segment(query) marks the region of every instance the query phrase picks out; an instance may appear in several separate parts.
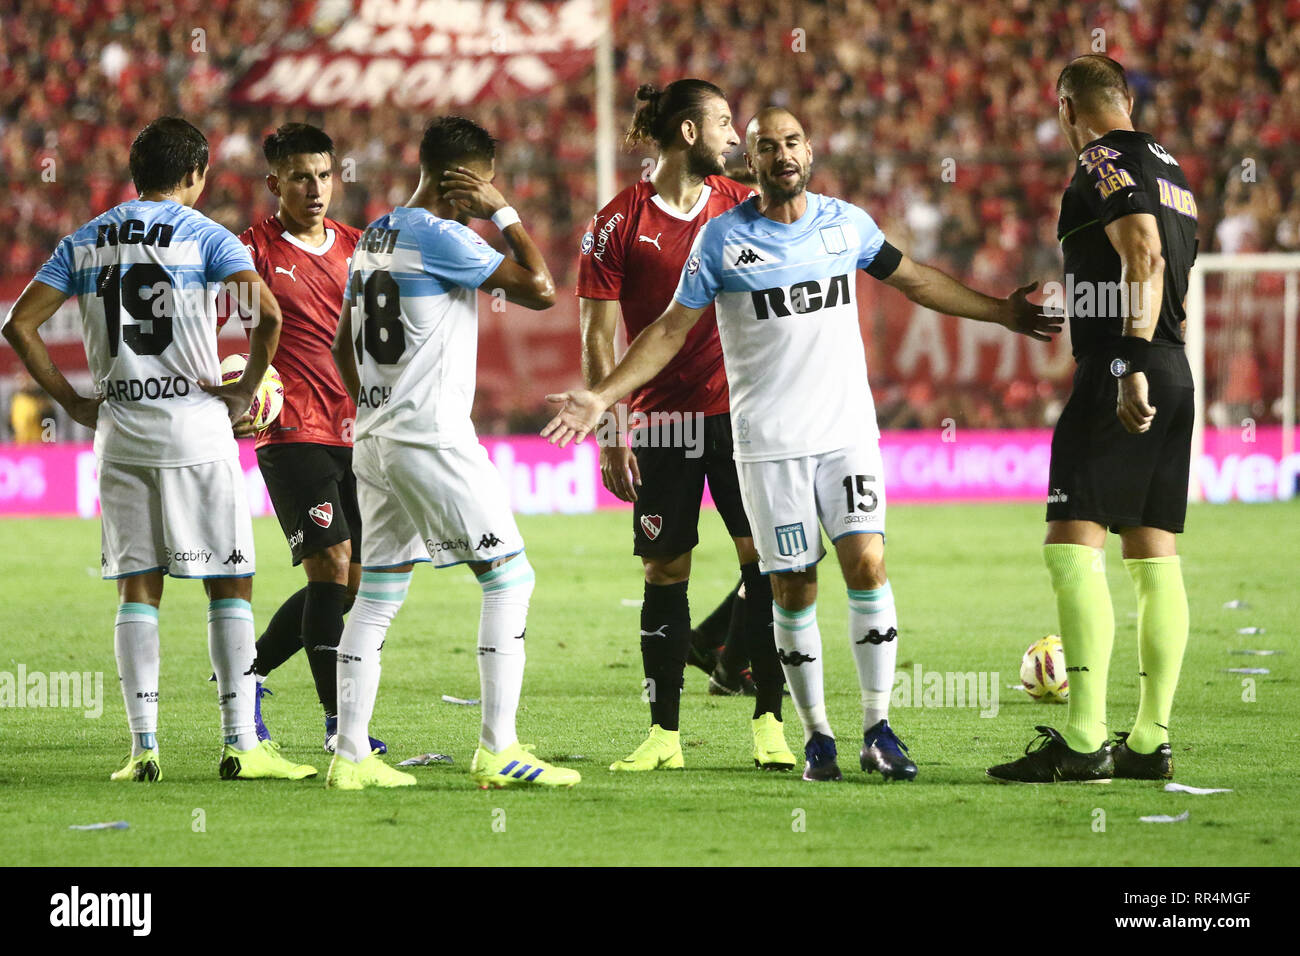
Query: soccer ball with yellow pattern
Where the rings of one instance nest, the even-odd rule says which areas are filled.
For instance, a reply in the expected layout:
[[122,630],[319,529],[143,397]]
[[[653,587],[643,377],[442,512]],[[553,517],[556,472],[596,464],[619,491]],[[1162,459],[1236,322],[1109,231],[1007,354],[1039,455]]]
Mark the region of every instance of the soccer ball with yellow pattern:
[[[269,365],[254,396],[249,412],[254,430],[262,431],[274,423],[281,411],[284,400],[284,388],[280,375],[273,366]],[[247,364],[248,354],[232,354],[222,361],[220,368],[221,372],[221,385],[227,385],[239,381]]]
[[1061,638],[1054,634],[1037,639],[1025,652],[1020,667],[1020,674],[1022,685],[1028,694],[1036,700],[1047,702],[1067,702],[1069,693],[1065,659]]

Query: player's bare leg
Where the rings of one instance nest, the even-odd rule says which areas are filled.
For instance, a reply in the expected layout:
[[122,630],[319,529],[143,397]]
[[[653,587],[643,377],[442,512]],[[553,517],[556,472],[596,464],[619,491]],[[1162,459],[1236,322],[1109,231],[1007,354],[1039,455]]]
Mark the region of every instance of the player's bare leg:
[[1139,702],[1136,720],[1130,733],[1117,733],[1118,743],[1113,752],[1116,777],[1145,779],[1162,779],[1172,777],[1172,761],[1168,730],[1170,713],[1188,637],[1189,619],[1187,598],[1176,548],[1176,536],[1169,531],[1148,527],[1121,528],[1124,562],[1135,587],[1138,604]]
[[118,673],[133,746],[126,766],[112,775],[113,780],[152,782],[161,779],[157,740],[159,671],[160,667],[158,612],[164,585],[164,573],[157,570],[118,579],[119,604],[114,627],[114,647]]
[[898,642],[897,612],[884,561],[884,536],[878,533],[846,534],[834,543],[848,592],[850,643],[859,677],[864,716],[864,741],[860,756],[861,768],[868,773],[878,771],[888,780],[913,780],[917,773],[916,765],[907,755],[907,749],[888,723],[889,704],[894,682]]

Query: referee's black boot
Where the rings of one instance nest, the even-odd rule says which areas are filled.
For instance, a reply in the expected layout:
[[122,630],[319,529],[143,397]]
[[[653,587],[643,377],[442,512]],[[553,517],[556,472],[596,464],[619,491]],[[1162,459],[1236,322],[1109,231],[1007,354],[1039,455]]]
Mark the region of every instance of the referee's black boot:
[[1128,733],[1118,731],[1116,743],[1113,747],[1114,777],[1126,779],[1151,780],[1171,779],[1173,775],[1171,749],[1169,743],[1163,743],[1152,754],[1141,754],[1130,749],[1127,744]]
[[1036,729],[1040,735],[1026,747],[1025,756],[1015,761],[990,768],[986,771],[988,776],[1000,782],[1033,784],[1067,782],[1094,783],[1109,783],[1114,775],[1114,761],[1109,743],[1104,742],[1099,749],[1091,753],[1080,753],[1069,748],[1061,734],[1053,728],[1039,725]]

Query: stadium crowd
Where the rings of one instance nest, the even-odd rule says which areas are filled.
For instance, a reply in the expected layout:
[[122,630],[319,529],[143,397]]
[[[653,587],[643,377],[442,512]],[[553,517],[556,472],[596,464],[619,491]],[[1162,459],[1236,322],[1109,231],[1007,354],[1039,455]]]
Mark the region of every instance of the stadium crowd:
[[[813,188],[867,207],[897,246],[990,290],[1060,274],[1055,218],[1071,162],[1056,126],[1053,86],[1060,66],[1074,54],[1103,51],[1125,63],[1139,100],[1133,119],[1179,158],[1199,201],[1202,250],[1233,252],[1300,249],[1300,0],[1179,0],[1087,2],[1055,6],[1024,0],[979,4],[950,0],[835,0],[791,5],[770,0],[718,0],[705,4],[625,0],[615,21],[619,118],[630,117],[635,86],[690,75],[711,79],[728,91],[739,123],[769,102],[790,106],[804,120],[818,154]],[[0,5],[0,218],[10,235],[0,277],[30,277],[64,234],[133,193],[124,162],[131,138],[148,121],[167,112],[188,115],[207,133],[214,166],[200,209],[237,232],[274,208],[262,182],[261,137],[287,118],[324,125],[357,174],[336,193],[333,217],[360,225],[408,198],[425,113],[391,108],[316,112],[230,105],[228,90],[273,39],[307,28],[311,5],[274,0],[49,0],[38,17],[11,0]],[[578,242],[597,201],[593,160],[594,78],[585,79],[532,100],[486,102],[463,108],[504,140],[500,182],[545,251],[560,288],[574,288]],[[974,424],[1043,424],[1064,388],[1015,381],[998,394],[884,381],[874,374],[883,424],[925,425],[933,409],[962,405]],[[625,153],[620,159],[620,185],[641,174],[641,156]],[[1274,375],[1263,374],[1256,397],[1262,404]]]

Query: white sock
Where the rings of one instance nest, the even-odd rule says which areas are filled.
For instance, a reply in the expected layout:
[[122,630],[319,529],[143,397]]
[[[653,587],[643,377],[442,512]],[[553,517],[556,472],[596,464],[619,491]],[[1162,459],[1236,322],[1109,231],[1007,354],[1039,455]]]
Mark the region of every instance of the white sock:
[[363,571],[360,586],[337,649],[338,731],[336,753],[356,763],[366,759],[371,755],[368,727],[375,705],[381,672],[380,654],[388,629],[406,597],[411,579],[411,572],[400,573]]
[[160,663],[158,609],[149,604],[125,602],[118,607],[114,632],[114,644],[118,673],[132,740],[132,757],[146,750],[157,749],[158,693]]
[[482,703],[481,746],[494,753],[498,753],[517,741],[515,721],[525,666],[525,649],[524,636],[530,597],[534,587],[535,575],[525,555],[520,554],[477,579],[484,590],[478,640],[478,654]]
[[815,732],[833,736],[825,711],[823,680],[822,644],[817,623],[815,603],[802,610],[786,611],[773,602],[774,635],[778,653],[795,708],[804,729],[805,745]]
[[257,746],[254,715],[256,684],[253,667],[256,654],[253,617],[250,603],[242,598],[210,600],[208,614],[208,643],[211,662],[217,681],[223,740],[237,750],[245,751]]
[[894,679],[898,643],[896,610],[891,587],[888,580],[881,588],[869,590],[848,589],[849,621],[849,634],[860,683],[864,713],[864,730],[887,718]]

